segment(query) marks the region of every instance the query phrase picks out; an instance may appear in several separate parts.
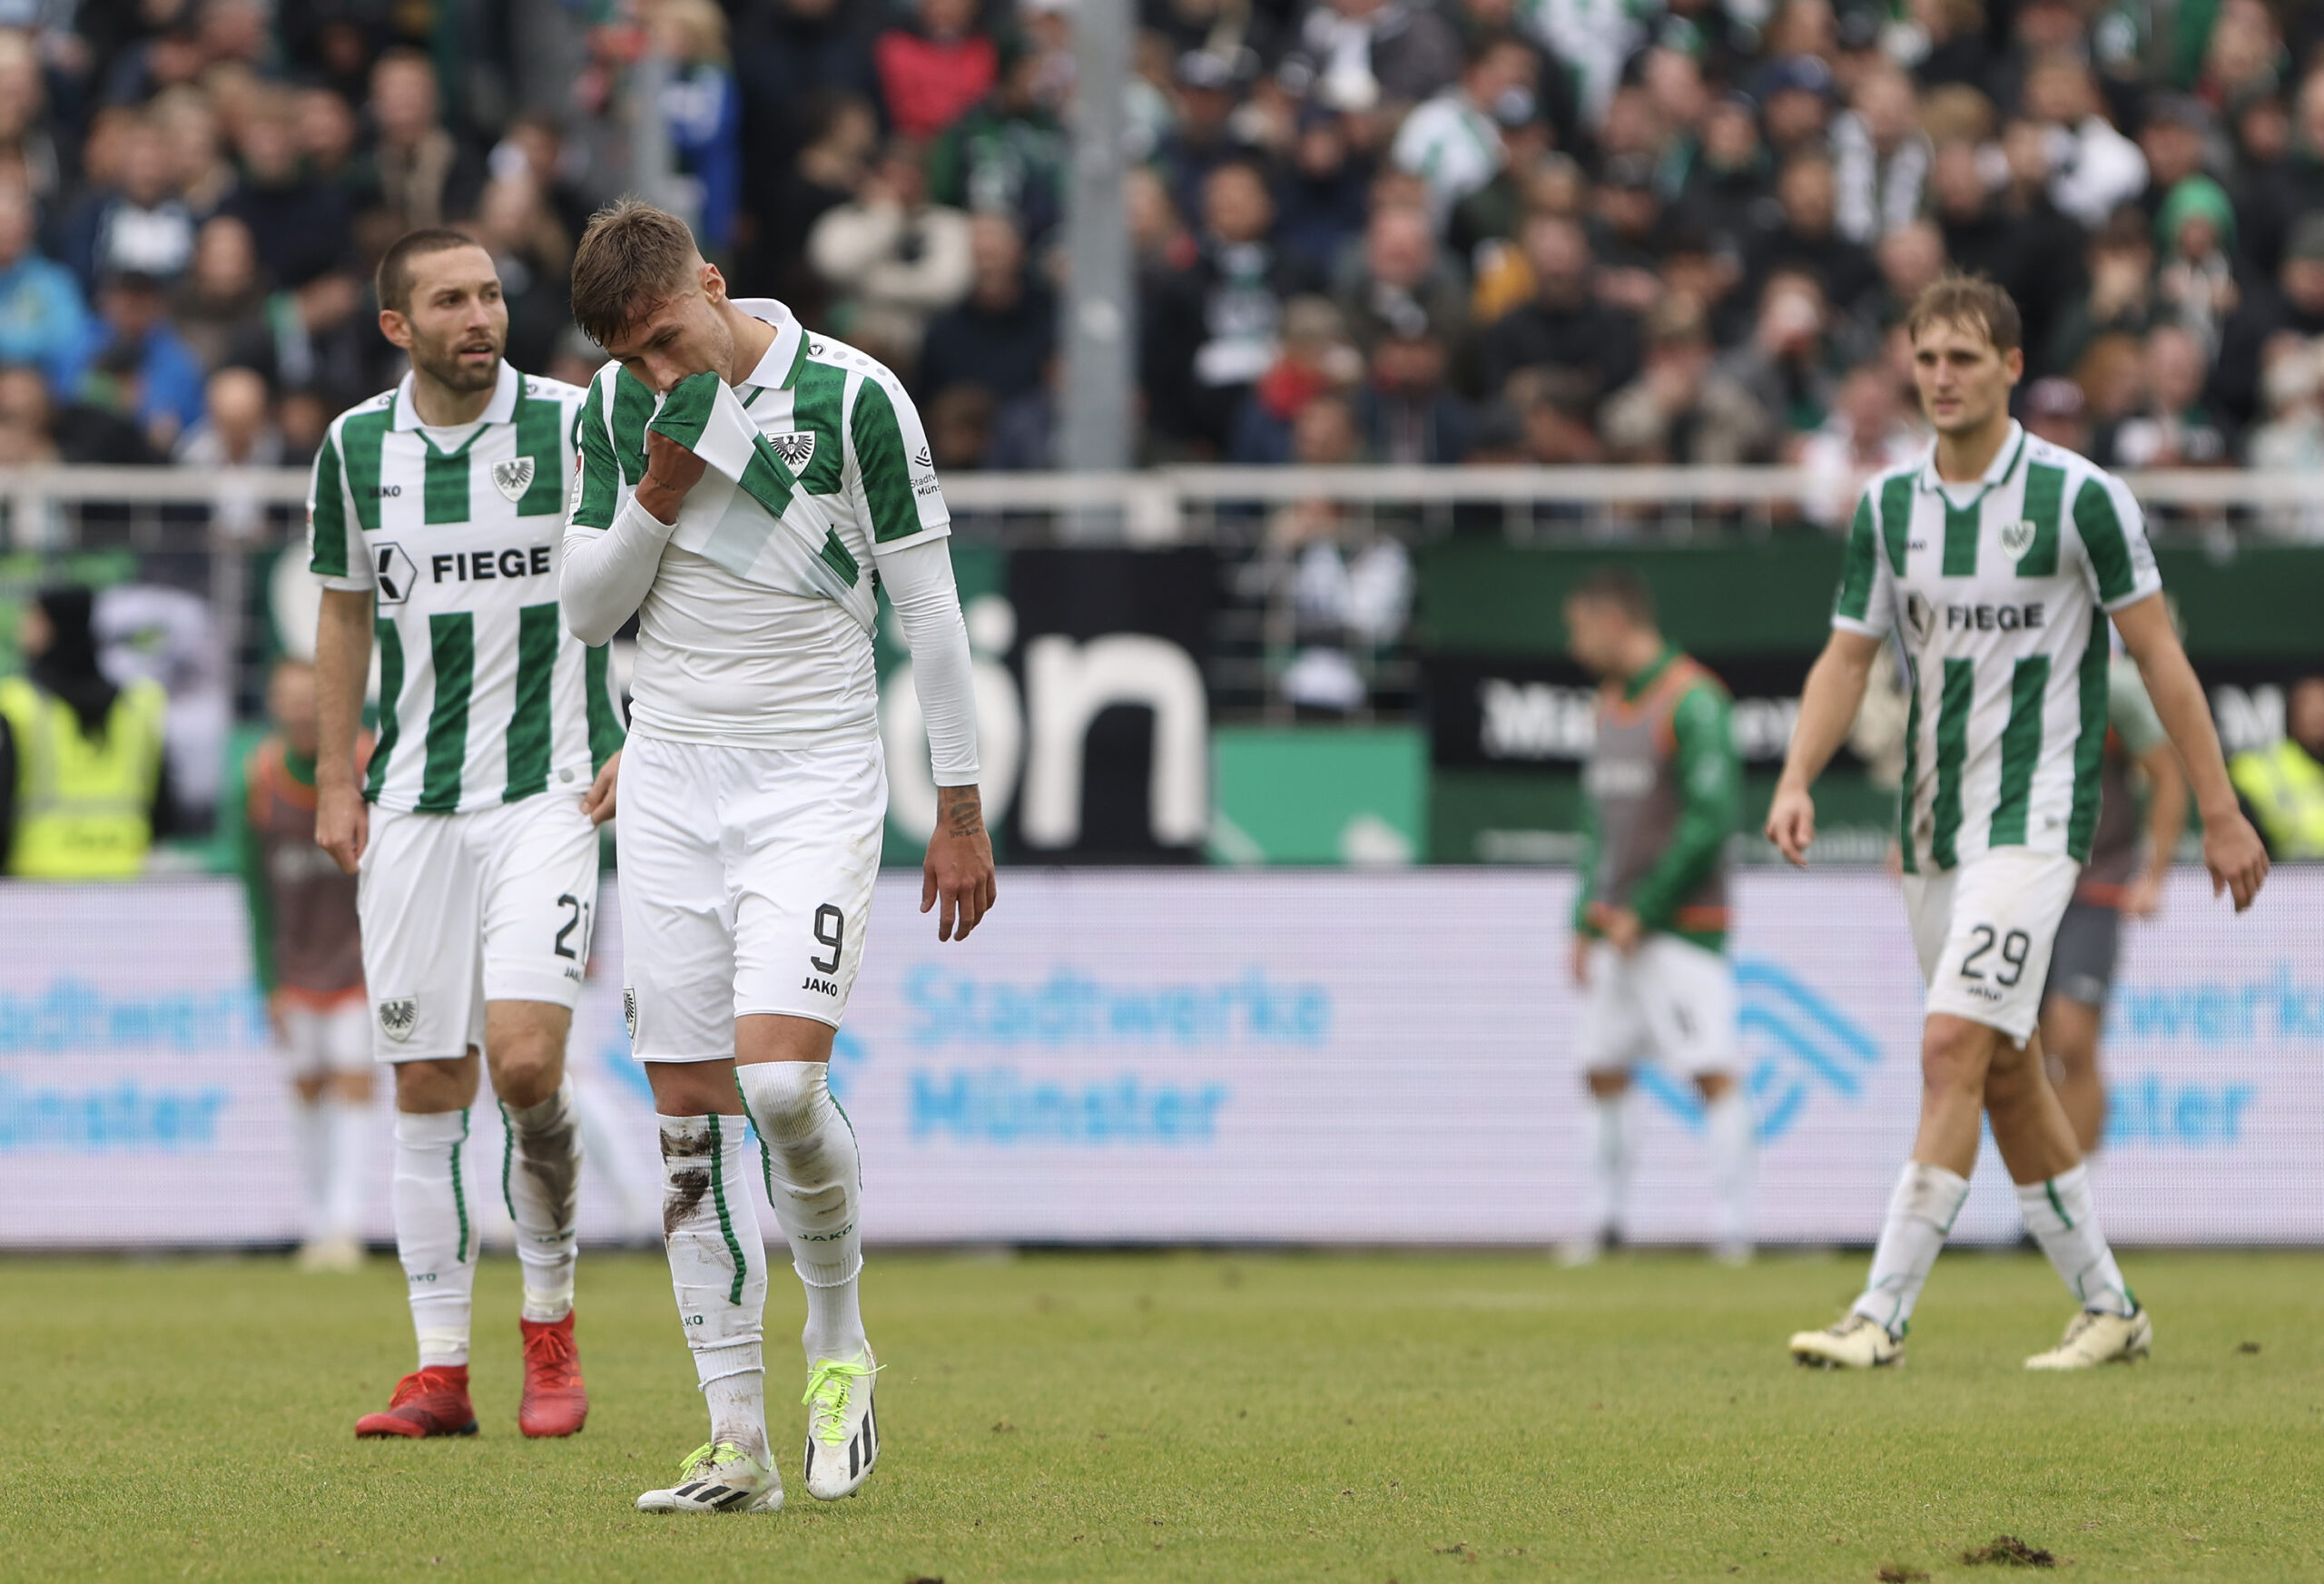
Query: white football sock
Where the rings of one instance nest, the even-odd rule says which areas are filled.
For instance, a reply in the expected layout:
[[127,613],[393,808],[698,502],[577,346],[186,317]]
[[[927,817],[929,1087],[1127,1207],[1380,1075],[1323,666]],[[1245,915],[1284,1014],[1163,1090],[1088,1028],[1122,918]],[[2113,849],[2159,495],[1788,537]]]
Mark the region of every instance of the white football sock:
[[356,1238],[361,1235],[371,1114],[369,1106],[330,1094],[312,1109],[320,1110],[329,1137],[327,1176],[320,1226],[325,1236]]
[[1748,1097],[1738,1084],[1706,1107],[1706,1133],[1718,1245],[1725,1251],[1747,1249],[1751,1243],[1750,1200],[1756,1155],[1756,1120]]
[[1867,1287],[1853,1306],[1853,1312],[1870,1317],[1899,1338],[1905,1333],[1914,1307],[1969,1190],[1969,1180],[1941,1167],[1908,1160],[1895,1188],[1875,1252]]
[[1610,1097],[1592,1097],[1593,1136],[1585,1236],[1600,1240],[1620,1231],[1625,1215],[1630,1171],[1633,1156],[1629,1132],[1629,1093]]
[[577,1247],[576,1230],[577,1198],[582,1156],[576,1105],[571,1077],[566,1077],[553,1096],[528,1107],[501,1107],[507,1142],[502,1168],[507,1208],[517,1229],[517,1248],[523,1278],[522,1319],[539,1323],[561,1320],[572,1310]]
[[790,1243],[795,1270],[805,1289],[808,1315],[802,1340],[809,1363],[860,1357],[868,1348],[860,1313],[857,1284],[862,1264],[859,1218],[860,1162],[852,1127],[828,1091],[828,1064],[775,1060],[737,1067],[738,1084],[766,1150],[763,1159],[769,1199]]
[[2086,1167],[2080,1166],[2048,1180],[2018,1186],[2016,1191],[2024,1221],[2059,1274],[2086,1310],[2120,1315],[2134,1314],[2138,1308],[2095,1217]]
[[330,1109],[333,1102],[329,1097],[311,1102],[293,1094],[293,1102],[302,1188],[302,1236],[310,1241],[330,1235],[330,1202],[332,1174],[332,1131]]
[[468,1135],[468,1111],[465,1109],[447,1113],[397,1113],[393,1206],[398,1251],[407,1279],[421,1365],[466,1365],[469,1348],[471,1305],[477,1249],[461,1175],[463,1148]]
[[762,1330],[767,1284],[765,1254],[750,1188],[743,1117],[706,1115],[683,1117],[658,1116],[664,1167],[665,1244],[678,1309],[712,1420],[711,1441],[730,1441],[763,1461],[767,1457]]

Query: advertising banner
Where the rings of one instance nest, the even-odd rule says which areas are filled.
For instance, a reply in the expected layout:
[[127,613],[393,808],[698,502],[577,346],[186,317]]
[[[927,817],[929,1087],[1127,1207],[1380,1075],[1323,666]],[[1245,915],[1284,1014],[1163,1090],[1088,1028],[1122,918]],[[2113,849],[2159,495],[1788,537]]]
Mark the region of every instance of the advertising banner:
[[[965,945],[939,945],[911,876],[881,882],[868,959],[833,1059],[833,1080],[862,1143],[866,1233],[874,1242],[1182,1241],[1544,1245],[1576,1232],[1589,1126],[1571,1043],[1577,1007],[1566,964],[1572,877],[1554,871],[1011,871],[994,917]],[[250,979],[238,894],[230,882],[105,887],[0,889],[0,1247],[281,1244],[298,1236],[297,1166],[287,1087]],[[2324,871],[2280,869],[2254,912],[2235,920],[2197,873],[2177,876],[2160,920],[2129,927],[2107,1042],[2114,1105],[2098,1190],[2108,1229],[2122,1243],[2324,1243],[2324,1198],[2285,1190],[2324,1175]],[[1758,1227],[1766,1242],[1868,1242],[1911,1140],[1917,1102],[1920,989],[1894,883],[1876,871],[1752,872],[1740,876],[1736,937],[1747,1083],[1760,1120]],[[570,1054],[589,1119],[582,1233],[592,1241],[650,1238],[659,1223],[652,1100],[622,1035],[617,910],[609,895]],[[1687,1084],[1642,1069],[1632,1237],[1699,1243],[1710,1229],[1699,1116]],[[1955,1238],[1995,1242],[2017,1235],[2013,1195],[1989,1145]],[[501,1220],[497,1117],[487,1097],[473,1113],[470,1203]],[[370,1235],[386,1239],[389,1118],[384,1098],[373,1138]]]

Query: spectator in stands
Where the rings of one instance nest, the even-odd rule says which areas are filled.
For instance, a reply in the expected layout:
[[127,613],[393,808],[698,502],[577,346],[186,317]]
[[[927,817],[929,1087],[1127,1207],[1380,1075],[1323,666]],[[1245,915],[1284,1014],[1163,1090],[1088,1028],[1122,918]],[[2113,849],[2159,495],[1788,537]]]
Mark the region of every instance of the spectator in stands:
[[1125,193],[1135,268],[1142,292],[1162,280],[1191,267],[1199,246],[1185,224],[1158,174],[1150,167],[1139,166],[1126,172]]
[[829,104],[835,95],[876,102],[881,85],[872,60],[872,36],[891,8],[832,0],[761,0],[734,8],[736,69],[745,103],[745,141],[752,155],[745,179],[762,183],[752,198],[763,219],[772,181],[788,169],[793,156],[824,131]]
[[346,193],[307,171],[300,148],[297,103],[287,92],[261,93],[241,125],[238,141],[243,180],[220,211],[246,227],[262,269],[274,282],[291,285],[311,278],[346,253],[350,239],[352,206]]
[[924,143],[944,132],[990,90],[998,75],[999,53],[993,40],[974,30],[976,0],[915,0],[911,21],[880,34],[872,52],[888,120],[898,133]]
[[2324,860],[2324,676],[2309,675],[2296,681],[2290,688],[2286,709],[2286,736],[2270,747],[2246,750],[2234,755],[2228,767],[2237,790],[2273,858],[2288,861]]
[[2084,285],[2066,302],[2046,344],[2029,354],[2029,361],[2046,370],[2073,370],[2093,341],[2102,335],[2123,334],[2142,338],[2160,316],[2160,303],[2154,290],[2155,258],[2152,227],[2133,210],[2119,213],[2090,241],[2085,252]]
[[1452,82],[1459,74],[1462,58],[1457,32],[1440,12],[1394,0],[1322,0],[1306,12],[1285,64],[1285,84],[1294,93],[1312,95],[1315,102],[1338,111],[1366,112],[1420,103]]
[[1784,162],[1777,187],[1777,209],[1775,223],[1760,230],[1752,240],[1749,255],[1751,280],[1760,287],[1777,271],[1791,270],[1813,275],[1826,300],[1838,311],[1850,312],[1867,303],[1880,283],[1870,251],[1844,237],[1837,228],[1837,194],[1834,167],[1827,155],[1812,150],[1796,154]]
[[1908,418],[1905,389],[1884,359],[1860,364],[1841,380],[1830,416],[1800,443],[1797,461],[1807,479],[1801,501],[1802,513],[1812,524],[1837,532],[1846,532],[1867,482],[1878,473],[1916,458],[1927,446],[1927,438]]
[[1287,255],[1315,278],[1329,279],[1337,271],[1341,258],[1364,229],[1367,194],[1372,172],[1369,160],[1353,147],[1343,116],[1311,105],[1300,113],[1287,164],[1277,182],[1278,214],[1275,238]]
[[1796,434],[1812,431],[1825,422],[1836,393],[1835,349],[1831,340],[1832,314],[1818,278],[1811,272],[1787,267],[1770,277],[1761,295],[1758,320],[1750,339],[1721,359],[1722,371],[1747,389],[1783,432]]
[[77,280],[66,267],[39,254],[34,240],[34,218],[28,197],[18,189],[0,184],[0,363],[34,363],[54,373],[61,373],[87,334],[88,310]]
[[2265,349],[2280,336],[2312,340],[2324,336],[2324,211],[2305,215],[2291,231],[2273,288],[2257,284],[2225,324],[2211,384],[2211,404],[2221,418],[2231,424],[2246,424],[2257,417],[2260,378]]
[[178,465],[212,469],[238,467],[281,467],[286,449],[281,433],[272,421],[270,395],[263,378],[250,369],[229,367],[213,373],[207,382],[203,418],[178,440],[172,458]]
[[2270,161],[2251,157],[2260,151],[2247,151],[2246,165],[2252,169],[2239,208],[2240,231],[2251,279],[2271,279],[2280,269],[2290,235],[2302,215],[2324,211],[2324,64],[2312,68],[2299,84],[2292,118],[2285,128],[2288,143],[2280,158]]
[[[2269,420],[2250,430],[2245,458],[2253,468],[2282,473],[2324,477],[2324,356],[2314,343],[2293,342],[2281,345],[2268,361],[2262,385]],[[2261,514],[2262,526],[2274,536],[2311,541],[2324,540],[2324,491],[2309,491],[2317,497],[2299,507],[2275,507]]]
[[1252,152],[1235,119],[1242,87],[1239,59],[1195,51],[1180,56],[1174,70],[1172,100],[1176,122],[1157,145],[1152,159],[1181,214],[1199,216],[1204,185],[1212,171],[1228,160],[1248,157]]
[[1315,284],[1270,242],[1275,211],[1264,175],[1254,164],[1235,161],[1214,168],[1205,182],[1199,248],[1195,262],[1150,300],[1145,373],[1155,418],[1166,432],[1218,456],[1226,450],[1236,415],[1279,351],[1285,300]]
[[878,123],[872,103],[854,94],[828,92],[811,96],[811,106],[803,120],[811,133],[788,169],[773,184],[769,205],[760,215],[758,257],[746,274],[768,280],[773,290],[809,324],[821,319],[826,297],[823,282],[805,259],[804,245],[822,215],[854,198],[879,145]]
[[1739,255],[1758,227],[1757,212],[1771,204],[1774,168],[1758,132],[1756,104],[1747,95],[1732,92],[1712,104],[1704,117],[1698,155],[1689,168],[1679,202],[1687,222],[1703,233],[1718,251]]
[[440,123],[440,98],[435,69],[426,55],[406,48],[384,53],[371,70],[369,111],[375,134],[358,208],[365,213],[363,246],[367,255],[381,252],[396,236],[413,229],[444,224],[470,212],[485,177],[481,160]]
[[67,260],[87,282],[109,273],[133,272],[162,280],[173,280],[191,262],[194,232],[193,216],[175,189],[176,162],[160,126],[148,115],[138,112],[122,117],[116,126],[118,182],[113,191],[95,197],[68,225]]
[[1502,132],[1535,119],[1538,64],[1533,51],[1518,38],[1503,34],[1486,38],[1471,48],[1465,68],[1456,83],[1415,108],[1403,119],[1391,150],[1391,160],[1401,169],[1421,177],[1426,184],[1431,221],[1442,235],[1455,204],[1482,187],[1499,172],[1508,156]]
[[1594,258],[1582,229],[1571,220],[1545,215],[1529,221],[1522,241],[1535,283],[1534,296],[1496,321],[1482,359],[1489,398],[1505,392],[1511,375],[1522,369],[1555,370],[1555,389],[1536,393],[1567,415],[1593,415],[1600,402],[1636,377],[1642,362],[1639,328],[1635,315],[1598,303],[1593,291]]
[[310,86],[296,92],[297,135],[301,158],[313,175],[352,197],[359,181],[358,162],[360,128],[350,100],[330,87]]
[[2217,348],[2221,329],[2240,298],[2232,266],[2235,241],[2233,207],[2224,189],[2208,176],[2195,175],[2180,182],[2166,200],[2156,221],[2162,262],[2156,282],[2156,293],[2165,311],[2197,336],[2207,363]]
[[556,213],[546,202],[527,166],[518,165],[487,181],[468,230],[493,258],[509,314],[506,357],[517,368],[528,370],[546,369],[571,321],[569,285],[572,241]]
[[1652,162],[1643,155],[1625,154],[1608,159],[1596,193],[1591,241],[1598,263],[1594,291],[1600,301],[1635,314],[1648,312],[1662,296],[1661,256],[1667,242]]
[[2112,125],[2086,64],[2063,54],[2037,60],[2025,76],[2022,110],[2024,118],[2049,128],[2054,171],[2048,192],[2053,203],[2088,231],[2101,226],[2119,205],[2135,199],[2147,183],[2146,162],[2137,145]]
[[142,871],[153,840],[173,830],[174,808],[163,746],[166,698],[160,685],[144,680],[117,688],[99,669],[91,590],[75,586],[46,588],[20,615],[16,640],[26,663],[24,674],[0,680],[0,872],[21,878],[60,881],[132,878]]
[[228,361],[260,371],[272,389],[284,393],[283,426],[295,451],[303,432],[290,410],[292,393],[310,393],[335,412],[395,382],[399,358],[377,333],[375,321],[364,312],[365,289],[349,271],[335,268],[271,299],[261,324],[229,348]]
[[1450,355],[1443,338],[1431,326],[1414,334],[1392,331],[1375,343],[1367,379],[1354,399],[1353,415],[1365,452],[1374,461],[1402,466],[1446,465],[1465,461],[1473,442],[1474,418],[1472,408],[1451,390],[1448,380]]
[[182,430],[200,418],[203,387],[202,367],[169,323],[161,283],[147,275],[116,271],[102,280],[97,296],[99,318],[85,327],[80,344],[60,361],[59,389],[77,395],[92,373],[103,372],[108,353],[120,352],[123,359],[112,367],[132,374],[136,392],[124,408],[149,443],[165,452]]
[[808,259],[833,291],[833,330],[909,379],[930,318],[961,300],[973,280],[970,217],[960,210],[929,202],[924,169],[918,146],[899,138],[865,174],[854,198],[823,214],[807,238]]
[[958,386],[984,389],[995,403],[1005,403],[1035,389],[1055,345],[1056,315],[1053,293],[1027,271],[1023,242],[1012,221],[1000,214],[979,214],[971,220],[970,244],[973,280],[966,299],[932,319],[922,344],[918,377],[920,388],[931,399]]
[[690,191],[694,231],[706,258],[730,263],[743,183],[742,105],[728,52],[726,15],[713,0],[661,0],[651,13],[654,44],[670,61],[671,78],[660,101],[679,175]]
[[171,302],[171,320],[202,366],[214,369],[224,361],[228,349],[257,330],[268,297],[261,278],[257,251],[249,227],[232,215],[218,215],[205,221],[198,232],[193,263]]
[[2032,382],[2024,399],[2023,421],[2029,433],[2086,457],[2092,451],[2091,431],[2086,418],[2088,405],[2081,387],[2069,379],[2053,376]]
[[528,175],[568,244],[579,238],[595,207],[575,176],[567,159],[570,152],[559,122],[543,112],[529,112],[515,117],[487,158],[487,168],[496,177],[522,172]]
[[1326,298],[1310,295],[1292,298],[1285,306],[1279,355],[1256,385],[1235,420],[1226,459],[1242,465],[1281,464],[1290,459],[1293,428],[1301,411],[1321,395],[1351,391],[1364,375],[1364,359],[1351,340],[1340,309]]
[[198,218],[216,212],[239,184],[238,172],[222,146],[219,113],[212,102],[231,99],[231,86],[256,86],[238,81],[222,68],[210,74],[211,89],[188,85],[172,88],[159,96],[147,109],[172,158],[172,185],[191,214]]
[[1069,176],[1070,138],[1046,95],[1039,55],[1012,44],[1004,44],[996,89],[946,133],[929,155],[928,189],[937,202],[956,210],[997,211],[1014,215],[1029,246],[1038,249],[1060,221]]
[[1608,398],[1600,414],[1600,427],[1610,461],[1652,465],[1737,465],[1771,459],[1779,435],[1767,410],[1742,384],[1718,367],[1703,307],[1690,298],[1666,297],[1646,318],[1647,351],[1641,374]]
[[2156,92],[2146,95],[2136,140],[2146,164],[2148,182],[2137,202],[2150,219],[2158,219],[2170,192],[2182,181],[2209,172],[2211,149],[2218,140],[2218,121],[2210,107],[2191,96],[2171,92]]
[[2141,410],[2100,430],[2093,440],[2093,459],[2112,469],[2221,466],[2230,461],[2229,434],[2203,403],[2208,364],[2202,343],[2190,329],[2168,320],[2149,330],[2143,349],[2143,402]]
[[1385,202],[1374,209],[1360,253],[1344,262],[1333,292],[1358,347],[1367,351],[1391,331],[1410,334],[1430,326],[1451,341],[1462,336],[1467,320],[1467,295],[1458,271],[1443,255],[1423,211],[1413,202]]
[[47,113],[47,92],[38,52],[30,35],[18,32],[0,32],[0,164],[13,165],[21,174],[18,189],[36,208],[54,202],[66,172]]
[[1874,251],[1881,286],[1863,315],[1869,328],[1883,331],[1905,321],[1918,295],[1941,276],[1948,261],[1943,232],[1926,219],[1914,219],[1889,231],[1877,243]]
[[1834,82],[1827,64],[1814,54],[1797,54],[1777,60],[1756,77],[1752,92],[1762,107],[1764,136],[1776,162],[1787,166],[1794,157],[1825,147]]
[[1833,119],[1831,133],[1836,164],[1837,230],[1850,241],[1867,248],[1917,216],[1933,150],[1918,122],[1918,108],[1911,79],[1901,70],[1885,64],[1867,73],[1853,88],[1850,109]]

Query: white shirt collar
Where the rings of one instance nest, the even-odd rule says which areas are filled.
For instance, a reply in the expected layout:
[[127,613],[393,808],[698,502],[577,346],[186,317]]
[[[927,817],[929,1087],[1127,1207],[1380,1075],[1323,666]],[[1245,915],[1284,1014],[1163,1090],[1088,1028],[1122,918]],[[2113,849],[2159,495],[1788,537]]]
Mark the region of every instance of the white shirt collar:
[[[500,362],[495,391],[479,421],[487,425],[511,422],[522,390],[522,375],[505,359]],[[408,371],[397,388],[393,411],[393,429],[407,432],[423,427],[414,398],[416,375]]]
[[[2006,478],[2022,454],[2025,445],[2025,434],[2021,425],[2013,418],[2004,441],[1978,482],[1984,489],[1990,489]],[[1917,478],[1918,488],[1927,491],[1936,491],[1945,483],[1965,484],[1969,481],[1945,481],[1940,479],[1936,468],[1936,448],[1933,443]]]
[[786,389],[793,384],[804,352],[805,334],[803,325],[785,305],[774,299],[731,299],[736,309],[775,328],[775,339],[753,370],[740,384],[768,389]]

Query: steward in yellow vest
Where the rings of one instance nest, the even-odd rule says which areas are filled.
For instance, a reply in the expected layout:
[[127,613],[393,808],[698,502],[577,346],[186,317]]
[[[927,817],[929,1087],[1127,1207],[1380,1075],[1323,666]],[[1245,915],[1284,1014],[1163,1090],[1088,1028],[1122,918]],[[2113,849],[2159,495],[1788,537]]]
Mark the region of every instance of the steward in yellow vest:
[[2309,677],[2295,684],[2287,708],[2287,737],[2269,748],[2246,750],[2230,762],[2230,774],[2273,857],[2282,860],[2324,860],[2324,678]]
[[0,871],[15,877],[54,880],[126,879],[140,874],[169,801],[162,753],[166,695],[157,684],[143,680],[118,689],[97,670],[91,595],[85,588],[46,590],[25,614],[19,633],[29,664],[28,674],[0,679]]

